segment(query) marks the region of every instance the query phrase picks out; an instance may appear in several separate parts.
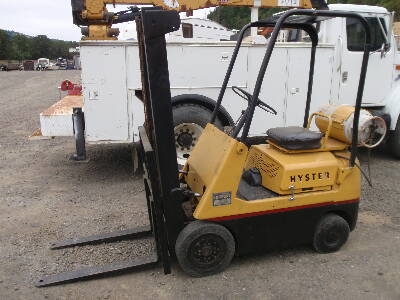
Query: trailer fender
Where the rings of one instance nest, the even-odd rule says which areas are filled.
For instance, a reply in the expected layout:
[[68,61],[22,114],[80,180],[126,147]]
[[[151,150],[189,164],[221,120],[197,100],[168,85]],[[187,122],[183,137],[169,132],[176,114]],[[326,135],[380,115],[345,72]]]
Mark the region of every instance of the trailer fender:
[[400,83],[398,83],[392,90],[385,100],[385,106],[383,110],[383,112],[389,114],[391,119],[390,130],[391,131],[397,130],[396,129],[396,125],[399,118],[400,112]]
[[[216,103],[217,102],[208,97],[202,95],[196,94],[181,94],[183,95],[178,95],[173,97],[172,100],[172,105],[173,107],[177,105],[186,104],[193,104],[200,105],[212,111],[214,110]],[[220,121],[221,121],[223,126],[233,126],[234,122],[232,118],[225,108],[221,106],[221,107],[217,116]]]

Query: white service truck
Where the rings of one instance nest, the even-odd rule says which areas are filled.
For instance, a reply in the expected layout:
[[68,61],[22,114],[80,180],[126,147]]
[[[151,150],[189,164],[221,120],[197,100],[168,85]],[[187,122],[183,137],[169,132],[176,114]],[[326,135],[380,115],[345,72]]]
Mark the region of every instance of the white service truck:
[[[87,143],[131,143],[138,140],[137,127],[143,124],[144,118],[142,102],[134,95],[140,93],[141,83],[137,41],[82,41],[80,46],[82,66],[83,106],[85,127],[84,134]],[[177,152],[179,159],[184,159],[195,145],[203,127],[209,120],[235,45],[235,41],[199,42],[184,39],[178,42],[171,42],[167,44]],[[358,12],[366,17],[371,27],[373,38],[363,102],[363,107],[384,118],[389,128],[388,141],[394,154],[400,158],[400,58],[392,28],[393,14],[381,7],[372,6],[335,4],[329,6],[331,10],[338,10]],[[335,18],[322,21],[318,24],[320,40],[317,50],[311,112],[315,111],[325,104],[351,104],[355,102],[363,51],[362,47],[364,35],[361,24],[352,19]],[[258,109],[252,122],[251,134],[264,133],[271,127],[302,124],[306,96],[311,45],[306,36],[293,31],[286,34],[287,41],[279,43],[275,49],[259,98],[275,108],[278,114],[273,115]],[[251,93],[255,83],[260,63],[266,50],[268,39],[259,36],[243,44],[228,87],[237,86]],[[65,102],[60,116],[56,109],[50,109],[51,114],[41,113],[41,129],[44,136],[73,135],[72,110],[65,109]],[[247,104],[229,88],[223,102],[225,107],[219,114],[217,125],[230,126],[239,116]]]

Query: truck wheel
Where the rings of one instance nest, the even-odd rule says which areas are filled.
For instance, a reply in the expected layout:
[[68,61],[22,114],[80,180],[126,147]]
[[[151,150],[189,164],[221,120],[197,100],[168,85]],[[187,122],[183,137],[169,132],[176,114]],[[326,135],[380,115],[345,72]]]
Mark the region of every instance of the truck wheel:
[[324,253],[329,253],[334,252],[340,249],[346,242],[348,238],[350,230],[349,226],[346,220],[336,214],[331,213],[323,216],[316,227],[314,235],[313,243],[313,247],[317,252]]
[[394,132],[391,136],[388,145],[389,143],[389,148],[392,153],[396,158],[400,158],[400,116],[399,118]]
[[[180,165],[184,165],[192,150],[201,134],[203,129],[211,119],[212,112],[208,109],[200,105],[187,103],[189,104],[182,104],[173,106],[173,117],[175,138],[175,142],[177,153],[178,162]],[[222,128],[222,122],[217,119],[215,124],[218,128]]]
[[175,250],[178,262],[183,270],[190,275],[196,277],[200,277],[219,273],[229,266],[235,252],[235,242],[231,233],[224,227],[218,224],[202,221],[194,221],[185,227],[180,233],[176,241]]

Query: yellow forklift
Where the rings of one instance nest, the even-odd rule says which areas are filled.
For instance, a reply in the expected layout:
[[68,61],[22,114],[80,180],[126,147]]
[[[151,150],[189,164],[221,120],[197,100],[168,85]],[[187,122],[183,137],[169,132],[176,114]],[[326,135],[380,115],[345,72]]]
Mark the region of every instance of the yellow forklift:
[[[323,253],[337,251],[347,241],[349,234],[356,226],[360,194],[360,171],[357,165],[357,147],[362,141],[381,140],[379,133],[384,135],[373,118],[359,130],[361,104],[369,56],[371,38],[369,25],[363,17],[356,13],[324,10],[291,10],[276,16],[246,25],[241,31],[211,120],[204,131],[182,170],[178,170],[173,125],[165,34],[179,28],[180,22],[178,13],[174,11],[164,11],[157,8],[146,8],[139,11],[136,17],[141,64],[143,90],[140,94],[145,108],[146,124],[140,128],[141,155],[144,167],[144,182],[148,206],[150,225],[146,227],[70,240],[53,244],[54,249],[85,244],[141,237],[148,235],[154,236],[156,248],[151,255],[137,258],[129,261],[94,267],[44,277],[37,283],[38,287],[90,278],[95,276],[133,270],[162,263],[166,274],[171,272],[171,258],[176,257],[182,269],[190,275],[198,277],[217,273],[225,269],[235,255],[242,255],[305,244],[311,244],[316,251]],[[259,93],[281,28],[305,30],[311,39],[311,49],[308,92],[305,102],[303,127],[285,127],[268,129],[266,136],[250,137],[249,131],[256,106],[275,114],[272,107],[258,99]],[[355,107],[343,106],[310,114],[315,60],[318,41],[317,23],[323,19],[336,17],[355,18],[363,25],[365,33],[365,46]],[[232,89],[248,101],[248,106],[234,127],[222,131],[213,125],[221,105],[245,32],[251,27],[272,27],[273,31],[262,63],[252,95],[237,86]],[[313,120],[319,131],[310,130]]]
[[[360,143],[373,148],[381,142],[385,134],[384,121],[371,116],[359,127],[360,112],[364,118],[368,113],[360,111],[369,55],[370,29],[362,16],[354,13],[311,10],[290,10],[285,13],[245,26],[241,32],[210,123],[206,127],[184,167],[180,181],[195,195],[183,205],[188,223],[178,236],[175,246],[175,252],[182,269],[194,276],[202,276],[219,272],[228,266],[234,255],[241,255],[310,243],[317,252],[326,253],[337,251],[346,243],[350,233],[356,226],[360,196],[360,171],[356,165],[357,147]],[[266,136],[250,137],[249,132],[256,106],[275,115],[275,110],[258,98],[264,78],[281,28],[305,30],[312,42],[307,99],[305,103],[303,127],[282,127],[269,129]],[[358,19],[365,28],[365,46],[355,107],[346,106],[328,107],[310,115],[316,49],[318,41],[317,23],[326,17],[342,17]],[[223,132],[213,125],[226,90],[245,31],[251,26],[274,27],[252,95],[238,87],[233,87],[233,91],[248,101],[248,106],[234,127],[227,132]],[[310,130],[313,119],[319,131]]]

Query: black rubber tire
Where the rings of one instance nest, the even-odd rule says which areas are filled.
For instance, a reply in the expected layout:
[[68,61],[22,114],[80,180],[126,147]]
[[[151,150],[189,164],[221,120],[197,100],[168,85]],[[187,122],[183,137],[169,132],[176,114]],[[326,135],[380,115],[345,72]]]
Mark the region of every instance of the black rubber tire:
[[317,252],[322,253],[329,253],[337,251],[345,244],[349,236],[350,230],[349,225],[345,219],[340,216],[336,214],[331,213],[323,216],[317,225],[315,231],[313,241],[313,247]]
[[388,142],[389,150],[395,157],[400,159],[400,115],[399,117],[396,126],[395,131],[392,133]]
[[[174,127],[183,123],[194,123],[199,125],[204,128],[211,119],[212,111],[200,105],[188,103],[186,104],[173,105],[173,119]],[[222,123],[218,118],[215,123],[216,126],[221,129],[223,128]]]
[[[175,245],[175,252],[179,263],[182,269],[188,274],[194,277],[201,277],[218,273],[228,267],[235,253],[235,241],[230,231],[221,225],[204,221],[194,221],[188,225],[180,232]],[[212,251],[212,255],[208,254],[209,251]],[[210,260],[210,262],[204,262],[204,260]]]

